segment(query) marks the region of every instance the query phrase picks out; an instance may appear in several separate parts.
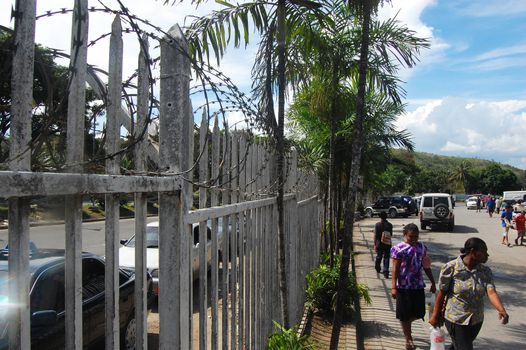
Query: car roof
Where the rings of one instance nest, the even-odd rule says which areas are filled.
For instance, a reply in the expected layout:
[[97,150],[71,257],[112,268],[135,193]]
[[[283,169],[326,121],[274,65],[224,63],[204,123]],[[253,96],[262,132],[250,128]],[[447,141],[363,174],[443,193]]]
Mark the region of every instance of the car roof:
[[445,193],[426,193],[421,195],[423,196],[421,197],[428,197],[432,196],[437,197],[449,197],[452,195]]
[[[65,249],[52,249],[46,250],[44,249],[39,251],[40,255],[36,257],[29,260],[29,271],[32,276],[37,270],[38,270],[45,266],[51,266],[64,261],[65,259]],[[8,271],[8,260],[0,260],[0,271]],[[102,257],[92,253],[84,252],[82,254],[82,258],[94,257],[102,260]]]

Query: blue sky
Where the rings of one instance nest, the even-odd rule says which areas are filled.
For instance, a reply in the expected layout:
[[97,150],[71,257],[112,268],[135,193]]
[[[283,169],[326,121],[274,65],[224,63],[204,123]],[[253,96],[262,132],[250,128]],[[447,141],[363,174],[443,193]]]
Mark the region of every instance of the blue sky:
[[[431,48],[422,52],[419,63],[414,69],[401,70],[401,77],[405,81],[407,113],[398,118],[397,125],[398,129],[407,129],[412,135],[416,150],[446,155],[473,157],[491,159],[526,169],[526,34],[526,0],[393,0],[380,11],[379,17],[384,18],[398,14],[397,18],[420,36],[431,39]],[[149,20],[167,30],[174,23],[182,23],[186,14],[206,14],[213,5],[213,1],[202,9],[196,10],[186,2],[172,7],[163,7],[160,0],[123,0],[133,13]],[[45,45],[69,51],[69,23],[69,16],[56,16],[38,21],[36,41]],[[231,50],[220,68],[241,87],[250,87],[250,70],[256,48],[251,45],[245,50]],[[107,43],[102,42],[88,52],[89,62],[104,69],[107,65]],[[90,19],[90,39],[109,29],[111,18],[92,15]],[[125,42],[125,51],[130,59],[125,61],[125,69],[130,72],[135,68],[138,45],[131,40]],[[38,4],[38,12],[72,6],[73,1],[59,0],[48,1],[40,0]],[[0,4],[0,25],[12,26],[9,16],[11,7],[14,1],[2,0]],[[115,0],[102,1],[115,8]],[[90,6],[98,6],[98,1],[90,1]]]

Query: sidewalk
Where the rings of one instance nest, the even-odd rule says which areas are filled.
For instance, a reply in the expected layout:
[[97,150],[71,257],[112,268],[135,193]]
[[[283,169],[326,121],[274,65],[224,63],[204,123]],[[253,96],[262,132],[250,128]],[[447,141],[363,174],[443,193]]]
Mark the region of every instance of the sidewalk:
[[[382,274],[375,273],[374,260],[375,256],[373,239],[374,221],[359,221],[355,226],[354,235],[354,247],[357,281],[367,285],[372,299],[372,305],[366,305],[362,300],[361,304],[362,332],[364,339],[364,350],[379,350],[383,349],[396,350],[405,350],[405,341],[400,324],[395,315],[396,304],[390,295],[391,279],[385,279]],[[426,314],[426,322],[419,320],[413,322],[412,333],[417,349],[429,349],[429,327]],[[394,232],[394,236],[401,235],[401,232]],[[354,346],[347,349],[355,349]]]

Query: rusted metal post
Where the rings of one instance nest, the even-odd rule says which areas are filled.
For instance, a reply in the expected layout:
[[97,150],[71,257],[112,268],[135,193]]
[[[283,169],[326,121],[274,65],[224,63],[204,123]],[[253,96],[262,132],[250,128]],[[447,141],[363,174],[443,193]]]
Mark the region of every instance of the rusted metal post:
[[[190,256],[190,238],[183,225],[183,215],[187,205],[185,196],[182,189],[173,193],[164,193],[159,196],[160,207],[159,256],[160,291],[159,302],[160,326],[160,349],[173,350],[185,350],[190,348],[190,336],[189,331],[191,295],[190,290],[191,271]],[[190,68],[187,43],[178,25],[174,25],[161,42],[161,58],[160,123],[160,166],[162,171],[173,174],[180,174],[190,152],[187,147],[190,145],[188,125],[188,120]]]

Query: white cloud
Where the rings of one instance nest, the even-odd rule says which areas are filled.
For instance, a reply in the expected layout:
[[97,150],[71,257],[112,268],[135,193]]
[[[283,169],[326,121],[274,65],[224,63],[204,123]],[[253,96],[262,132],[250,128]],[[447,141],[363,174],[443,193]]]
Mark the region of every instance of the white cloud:
[[454,152],[473,153],[477,152],[481,149],[478,146],[474,145],[468,145],[458,144],[447,140],[446,145],[444,145],[440,150],[440,151],[447,152]]
[[485,159],[491,159],[512,164],[517,167],[526,168],[526,163],[523,162],[524,150],[524,135],[526,135],[526,100],[505,100],[501,101],[481,100],[453,97],[447,97],[442,99],[428,101],[423,104],[410,102],[411,111],[399,117],[397,124],[398,129],[407,129],[412,135],[417,150],[434,153],[457,156],[477,157]]
[[[416,65],[417,69],[427,65],[433,64],[442,61],[445,57],[445,52],[452,46],[436,35],[435,29],[422,21],[421,17],[424,10],[437,4],[437,0],[392,0],[392,4],[386,4],[379,10],[379,17],[382,19],[391,18],[396,15],[398,20],[407,26],[411,30],[415,31],[417,36],[421,38],[426,38],[430,40],[430,49],[422,50],[420,56],[420,64]],[[412,69],[402,69],[401,74],[402,80],[408,80],[412,73]]]
[[526,2],[523,0],[465,0],[456,3],[457,10],[462,14],[466,16],[475,17],[518,16],[525,13],[526,13]]
[[442,100],[431,100],[418,107],[412,112],[406,113],[400,116],[396,122],[396,126],[400,129],[409,129],[413,128],[424,129],[429,133],[435,133],[437,125],[429,120],[429,116],[431,115],[435,108],[439,107],[442,103]]
[[475,61],[481,61],[510,56],[520,54],[526,54],[526,44],[519,44],[521,45],[516,45],[508,47],[494,49],[479,55],[475,57]]

